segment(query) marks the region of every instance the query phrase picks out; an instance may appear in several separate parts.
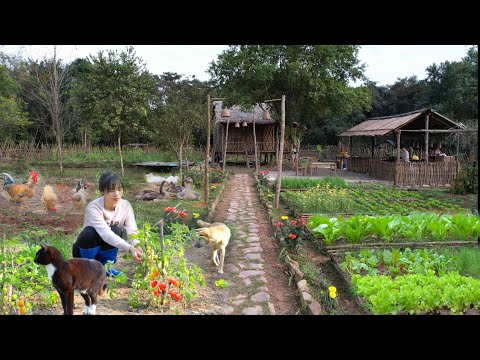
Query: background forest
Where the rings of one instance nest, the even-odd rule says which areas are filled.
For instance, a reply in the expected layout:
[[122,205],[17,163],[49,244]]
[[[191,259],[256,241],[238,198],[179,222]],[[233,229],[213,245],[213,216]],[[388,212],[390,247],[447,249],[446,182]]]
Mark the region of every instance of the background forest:
[[[305,130],[301,144],[337,144],[337,134],[368,118],[406,112],[427,107],[432,108],[454,121],[463,123],[469,128],[476,128],[478,116],[478,46],[470,47],[461,61],[432,64],[426,69],[428,76],[423,81],[413,77],[399,79],[389,86],[379,86],[364,76],[364,65],[358,61],[359,45],[261,45],[229,46],[207,69],[212,78],[208,83],[174,73],[152,74],[147,70],[141,58],[137,57],[132,47],[127,47],[123,52],[109,51],[65,63],[53,52],[53,57],[37,60],[8,56],[0,51],[0,141],[5,144],[26,142],[57,145],[60,160],[62,148],[66,145],[75,144],[87,147],[101,145],[120,147],[132,143],[148,143],[161,148],[170,149],[200,148],[204,146],[206,137],[206,95],[228,97],[226,105],[240,104],[246,107],[258,102],[287,95],[286,111],[287,137],[289,127],[295,120]],[[279,119],[280,102],[271,104],[278,107],[273,115]],[[355,88],[349,85],[355,79],[364,85]]]

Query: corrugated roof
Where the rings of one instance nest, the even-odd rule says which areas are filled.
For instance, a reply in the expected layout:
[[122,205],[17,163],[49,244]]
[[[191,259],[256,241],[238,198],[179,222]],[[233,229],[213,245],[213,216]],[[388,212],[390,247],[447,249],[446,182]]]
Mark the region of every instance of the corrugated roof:
[[[264,109],[268,109],[268,105],[263,103],[261,108],[257,103],[252,112],[246,112],[241,109],[241,107],[236,105],[230,108],[230,116],[228,119],[230,123],[244,123],[242,122],[253,123],[254,118],[256,124],[276,124],[277,120],[273,119],[267,120],[263,120]],[[214,101],[214,118],[215,124],[220,123],[227,123],[227,118],[223,118],[221,115],[223,101]],[[270,116],[272,117],[272,112],[270,112]]]
[[338,135],[339,136],[384,136],[397,130],[401,130],[406,125],[421,117],[428,112],[431,114],[430,119],[431,124],[434,120],[436,123],[435,128],[450,129],[465,129],[465,125],[455,123],[442,115],[430,109],[420,109],[412,112],[383,117],[371,118],[349,129]]

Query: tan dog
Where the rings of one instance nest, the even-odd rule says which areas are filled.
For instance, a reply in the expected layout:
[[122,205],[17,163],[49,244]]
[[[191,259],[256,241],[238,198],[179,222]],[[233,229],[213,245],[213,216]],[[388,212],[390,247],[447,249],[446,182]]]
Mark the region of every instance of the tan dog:
[[[212,223],[208,223],[198,219],[197,224],[202,227],[196,230],[197,233],[205,238],[213,246],[212,261],[214,265],[219,267],[218,272],[219,274],[223,274],[223,269],[226,247],[230,239],[231,233],[230,229],[224,224],[219,222]],[[218,255],[218,250],[222,250],[219,262]]]

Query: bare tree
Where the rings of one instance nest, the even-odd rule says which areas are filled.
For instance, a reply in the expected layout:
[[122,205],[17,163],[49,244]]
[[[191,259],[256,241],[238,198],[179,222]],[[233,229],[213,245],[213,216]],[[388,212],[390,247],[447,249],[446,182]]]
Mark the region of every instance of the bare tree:
[[66,133],[74,123],[75,116],[69,116],[68,108],[67,93],[71,83],[71,79],[67,68],[62,68],[59,60],[57,60],[57,47],[54,46],[53,58],[49,59],[45,58],[40,64],[31,60],[30,72],[30,76],[25,78],[26,84],[26,90],[30,98],[39,104],[40,109],[36,113],[34,121],[39,125],[48,128],[52,133],[56,142],[60,173],[63,174],[63,145],[64,137]]

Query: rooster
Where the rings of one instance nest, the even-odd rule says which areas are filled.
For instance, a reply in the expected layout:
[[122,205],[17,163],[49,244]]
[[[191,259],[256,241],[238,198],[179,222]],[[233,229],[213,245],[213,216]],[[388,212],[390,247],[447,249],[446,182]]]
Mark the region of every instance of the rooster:
[[4,184],[3,188],[9,195],[12,201],[21,204],[21,206],[26,206],[26,201],[34,196],[35,192],[35,186],[38,181],[38,173],[35,171],[30,171],[30,175],[26,184],[19,184],[15,182],[11,175],[7,173],[2,173],[1,176],[4,180]]
[[75,208],[81,208],[85,206],[87,201],[87,197],[86,186],[85,180],[81,179],[82,180],[78,181],[76,189],[76,193],[72,196],[72,202]]
[[46,185],[43,190],[43,192],[41,198],[41,202],[44,206],[46,211],[56,211],[57,196],[50,185]]

